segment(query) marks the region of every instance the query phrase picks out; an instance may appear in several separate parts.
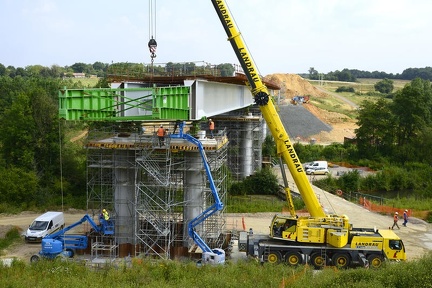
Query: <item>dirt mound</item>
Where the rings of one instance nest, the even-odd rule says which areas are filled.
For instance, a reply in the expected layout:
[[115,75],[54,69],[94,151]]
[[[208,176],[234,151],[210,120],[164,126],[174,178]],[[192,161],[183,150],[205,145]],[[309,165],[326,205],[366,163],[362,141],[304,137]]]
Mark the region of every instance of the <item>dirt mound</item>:
[[[301,117],[291,112],[284,115],[284,125],[291,137],[293,137],[291,132],[296,133],[294,137],[301,139],[301,141],[309,141],[313,139],[318,143],[322,144],[336,142],[343,143],[345,137],[351,138],[355,137],[356,121],[343,114],[324,110],[314,105],[317,103],[316,99],[331,98],[331,96],[311,84],[300,76],[295,74],[282,74],[280,73],[268,75],[263,79],[275,83],[281,87],[281,94],[282,100],[280,106],[291,105],[290,100],[295,96],[310,96],[310,103],[301,105],[314,116],[328,126],[321,130],[320,125],[314,125],[315,121],[311,119],[304,119],[312,116],[306,114]],[[309,123],[301,129],[296,129],[294,126],[300,121],[299,125]],[[280,107],[280,111],[284,112],[284,108]],[[331,129],[326,128],[331,127]]]
[[266,80],[278,84],[281,88],[281,93],[284,99],[290,99],[295,96],[303,96],[324,97],[328,97],[327,93],[322,92],[312,85],[306,80],[300,76],[295,74],[271,74],[263,78]]

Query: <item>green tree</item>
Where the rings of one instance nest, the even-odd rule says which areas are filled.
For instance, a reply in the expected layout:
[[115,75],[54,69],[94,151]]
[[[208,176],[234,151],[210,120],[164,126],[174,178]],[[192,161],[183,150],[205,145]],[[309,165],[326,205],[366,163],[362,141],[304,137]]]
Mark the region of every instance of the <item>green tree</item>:
[[37,175],[32,171],[25,171],[20,168],[14,167],[8,169],[0,168],[0,172],[2,176],[0,179],[0,203],[6,203],[15,207],[20,207],[21,209],[25,209],[34,204],[37,198],[38,184]]
[[391,108],[394,115],[396,115],[397,125],[397,145],[402,146],[407,143],[419,141],[418,140],[417,136],[422,129],[431,124],[432,120],[431,116],[432,114],[432,90],[430,81],[417,78],[395,94]]
[[235,70],[232,64],[226,63],[222,64],[219,64],[217,67],[219,70],[222,77],[226,77],[233,76],[233,74]]
[[366,158],[372,158],[378,155],[391,155],[393,145],[395,139],[396,127],[395,118],[391,110],[390,104],[384,99],[380,99],[376,102],[366,101],[362,103],[357,120],[359,128],[355,130],[359,154]]
[[318,73],[317,69],[316,71],[314,67],[310,67],[308,71],[309,73],[309,79],[314,80],[318,80],[319,76],[318,78]]
[[79,63],[74,63],[74,64],[70,66],[73,70],[74,73],[85,73],[89,65],[84,63],[78,62]]
[[2,124],[0,127],[0,132],[2,136],[2,149],[3,157],[5,160],[7,168],[16,167],[22,167],[26,169],[26,171],[32,171],[34,168],[34,152],[32,148],[34,144],[33,134],[34,128],[34,123],[32,119],[32,112],[30,106],[30,100],[28,96],[22,93],[21,92],[14,100],[10,107],[6,108],[0,119]]
[[420,138],[431,125],[432,119],[432,90],[430,81],[417,78],[396,93],[393,100],[392,111],[396,118],[396,138],[395,142],[398,148],[395,150],[394,159],[402,163],[416,159],[418,161],[424,161],[428,157],[420,154],[419,155],[418,144],[424,140]]
[[276,176],[271,169],[266,167],[257,172],[253,175],[246,178],[243,183],[246,190],[246,194],[269,195],[276,195],[279,189],[278,181]]
[[2,76],[6,76],[6,71],[7,73],[6,67],[2,64],[0,62],[0,77]]
[[271,135],[267,135],[263,143],[262,150],[262,156],[267,157],[276,157],[276,147],[273,136]]
[[384,94],[388,94],[392,92],[394,88],[394,81],[386,78],[378,82],[374,85],[374,89],[379,92]]

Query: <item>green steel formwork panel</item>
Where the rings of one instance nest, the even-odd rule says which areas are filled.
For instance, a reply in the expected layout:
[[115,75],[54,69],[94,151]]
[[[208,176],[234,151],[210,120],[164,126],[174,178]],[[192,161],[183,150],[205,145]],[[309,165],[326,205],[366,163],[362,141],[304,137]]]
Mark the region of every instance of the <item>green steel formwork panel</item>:
[[114,99],[115,93],[110,89],[63,89],[59,91],[59,117],[68,120],[81,120],[89,117],[94,118],[102,118],[112,117],[115,112],[115,104]]
[[189,95],[190,87],[186,86],[175,86],[173,87],[167,87],[155,88],[155,95],[153,107],[152,114],[153,119],[170,119],[185,120],[189,120]]
[[[173,87],[135,88],[112,89],[108,88],[80,89],[63,89],[59,91],[59,117],[68,120],[154,120],[189,120],[189,95],[190,87],[182,86],[177,86]],[[149,109],[145,103],[153,103]],[[144,110],[150,111],[142,116]],[[136,96],[136,92],[143,95]]]

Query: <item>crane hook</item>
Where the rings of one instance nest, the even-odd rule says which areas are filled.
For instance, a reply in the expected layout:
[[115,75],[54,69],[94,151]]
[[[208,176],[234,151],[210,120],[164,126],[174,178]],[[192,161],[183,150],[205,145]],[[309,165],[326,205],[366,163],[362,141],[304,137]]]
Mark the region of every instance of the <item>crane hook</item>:
[[154,59],[155,57],[156,59],[156,55],[155,53],[157,48],[157,44],[156,40],[152,37],[149,41],[148,44],[149,50],[151,54],[152,64]]

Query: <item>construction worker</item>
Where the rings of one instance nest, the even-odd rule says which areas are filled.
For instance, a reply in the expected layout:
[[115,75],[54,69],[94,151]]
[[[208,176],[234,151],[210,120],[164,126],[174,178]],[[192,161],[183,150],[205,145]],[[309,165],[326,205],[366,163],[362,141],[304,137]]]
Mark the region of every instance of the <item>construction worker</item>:
[[405,209],[403,216],[404,221],[402,225],[406,227],[406,225],[408,221],[408,211],[409,210]]
[[102,210],[103,217],[107,222],[110,218],[108,211],[105,209]]
[[394,223],[392,227],[390,228],[393,229],[396,225],[399,230],[401,228],[399,227],[397,221],[398,223],[398,212],[395,212],[394,217]]
[[215,126],[214,121],[213,123],[212,119],[209,119],[208,122],[210,132],[211,138],[212,139],[214,138],[214,134],[213,133]]
[[161,148],[164,144],[164,139],[166,132],[164,128],[163,129],[163,125],[160,125],[160,126],[157,131],[157,135],[159,140],[159,145]]

